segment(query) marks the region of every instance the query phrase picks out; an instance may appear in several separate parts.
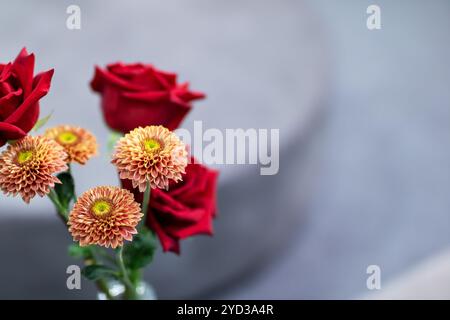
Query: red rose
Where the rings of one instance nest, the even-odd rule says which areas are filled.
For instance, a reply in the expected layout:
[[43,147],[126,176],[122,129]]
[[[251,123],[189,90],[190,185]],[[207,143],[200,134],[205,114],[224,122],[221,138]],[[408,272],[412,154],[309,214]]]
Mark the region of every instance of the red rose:
[[176,129],[192,107],[190,102],[196,99],[204,98],[204,94],[188,90],[188,83],[177,84],[177,74],[160,71],[148,64],[131,64],[115,63],[107,66],[105,71],[96,66],[94,78],[91,82],[92,89],[102,95],[102,107],[105,120],[109,127],[120,132],[127,133],[137,127],[152,125],[162,125],[171,130]]
[[[168,191],[160,189],[152,189],[146,223],[148,227],[156,233],[162,245],[164,251],[172,251],[176,253],[180,252],[179,240],[199,234],[212,235],[213,231],[212,221],[216,213],[216,185],[219,172],[209,169],[201,164],[189,163],[186,169],[186,173],[183,177],[183,181],[171,184]],[[130,180],[122,180],[123,187],[134,192],[137,201],[142,202],[144,196],[137,189],[133,189]]]
[[47,94],[50,88],[51,79],[54,71],[53,69],[33,76],[35,59],[34,54],[28,54],[24,47],[15,60],[7,64],[0,64],[0,147],[4,145],[8,140],[14,140],[22,138],[33,128],[37,121],[39,116],[39,100]]

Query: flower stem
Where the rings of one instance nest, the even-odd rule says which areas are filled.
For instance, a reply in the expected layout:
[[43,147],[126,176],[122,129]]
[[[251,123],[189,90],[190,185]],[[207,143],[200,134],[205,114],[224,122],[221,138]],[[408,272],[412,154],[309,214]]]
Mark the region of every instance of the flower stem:
[[50,191],[48,195],[49,198],[55,206],[59,215],[62,219],[64,223],[68,223],[67,222],[68,216],[67,218],[68,213],[68,209],[63,206],[60,202],[56,193],[54,189],[50,189]]
[[[103,293],[104,293],[108,301],[109,300],[114,300],[114,298],[111,294],[107,281],[101,278],[97,280],[96,279],[95,283],[98,289],[99,290]],[[98,265],[98,262],[96,258],[96,254],[97,254],[101,251],[100,249],[99,251],[97,247],[94,247],[90,248],[89,253],[88,255],[84,257],[84,263],[86,266],[89,265]]]
[[121,246],[118,252],[118,258],[119,266],[122,274],[124,285],[125,283],[125,295],[126,299],[136,299],[136,290],[129,277],[124,263],[123,256],[123,246]]
[[144,194],[142,205],[142,210],[143,216],[141,221],[140,224],[141,227],[146,224],[145,223],[146,219],[149,205],[151,193],[151,187],[150,182],[147,182],[147,185]]
[[114,298],[111,294],[109,290],[109,288],[107,283],[104,279],[100,279],[95,282],[97,286],[98,289],[105,294],[106,298],[109,300],[113,300]]

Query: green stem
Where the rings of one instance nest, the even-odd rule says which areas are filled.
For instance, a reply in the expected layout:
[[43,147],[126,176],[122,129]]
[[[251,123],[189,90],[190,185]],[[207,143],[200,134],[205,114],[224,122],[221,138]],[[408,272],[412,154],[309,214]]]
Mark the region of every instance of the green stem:
[[67,223],[68,215],[68,209],[63,206],[60,202],[56,193],[54,189],[50,189],[50,191],[48,195],[49,198],[55,206],[59,215],[62,219],[64,223]]
[[140,282],[142,277],[141,271],[140,269],[136,269],[134,270],[130,270],[130,279],[135,288],[139,285]]
[[[67,171],[70,175],[70,177],[71,175],[73,180],[72,170],[72,167],[70,163],[68,163],[67,166],[68,166],[68,170]],[[77,201],[77,195],[75,190],[74,188],[73,197],[72,199],[75,204]]]
[[142,219],[140,223],[140,227],[141,227],[146,224],[145,223],[147,215],[150,199],[151,193],[151,189],[150,182],[147,182],[147,185],[144,194],[142,205],[142,211],[143,215]]
[[123,246],[121,246],[118,252],[118,259],[119,265],[123,279],[123,280],[125,287],[125,295],[126,299],[136,299],[136,290],[129,277],[124,263],[123,256]]
[[114,300],[114,298],[111,294],[109,290],[109,288],[107,283],[104,279],[100,279],[96,281],[97,288],[106,295],[107,300]]
[[[104,279],[99,279],[95,281],[95,283],[98,289],[106,295],[107,300],[114,300],[114,297],[111,295],[107,281]],[[84,264],[87,265],[97,265],[98,263],[97,258],[96,260],[95,253],[99,251],[97,251],[97,247],[92,247],[89,251],[89,252],[88,256],[85,256],[84,260]]]

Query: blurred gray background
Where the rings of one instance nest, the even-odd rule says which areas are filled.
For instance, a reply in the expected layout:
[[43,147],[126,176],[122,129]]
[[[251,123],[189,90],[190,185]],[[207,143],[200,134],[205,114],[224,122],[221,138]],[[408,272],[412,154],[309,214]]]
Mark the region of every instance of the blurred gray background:
[[[412,266],[446,248],[450,241],[450,153],[448,148],[450,133],[450,76],[448,32],[450,25],[450,3],[444,0],[426,1],[289,0],[239,1],[112,1],[2,1],[0,11],[0,62],[12,60],[23,46],[36,53],[36,70],[56,69],[51,91],[41,104],[42,116],[54,110],[50,125],[65,123],[81,125],[93,131],[104,145],[109,133],[102,122],[98,98],[88,88],[95,64],[104,65],[118,60],[150,62],[161,68],[178,72],[182,80],[190,80],[192,88],[208,93],[208,99],[197,104],[183,126],[190,129],[194,120],[203,120],[205,128],[280,128],[281,163],[279,175],[263,178],[255,166],[218,166],[221,176],[219,193],[220,215],[216,222],[216,237],[201,237],[183,242],[181,257],[159,253],[147,276],[161,298],[352,298],[366,294],[366,266],[375,264],[381,266],[383,282],[394,279]],[[95,298],[95,289],[85,280],[81,291],[68,291],[65,286],[65,268],[75,261],[65,256],[69,237],[57,219],[48,200],[39,198],[28,207],[19,200],[0,196],[0,251],[3,257],[0,269],[0,298]],[[78,193],[98,184],[117,183],[104,146],[101,155],[83,168],[75,167]],[[69,4],[79,4],[82,15],[82,29],[74,31],[65,27],[66,9]],[[377,3],[381,8],[382,30],[369,31],[366,27],[366,7]]]

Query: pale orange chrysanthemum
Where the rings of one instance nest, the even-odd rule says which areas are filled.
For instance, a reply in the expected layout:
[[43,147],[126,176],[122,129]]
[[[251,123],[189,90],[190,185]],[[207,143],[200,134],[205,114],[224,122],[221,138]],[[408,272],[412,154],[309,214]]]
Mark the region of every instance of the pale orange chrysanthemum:
[[182,141],[172,132],[162,126],[149,126],[144,128],[140,127],[135,129],[120,139],[117,144],[113,158],[112,163],[116,165],[121,179],[127,179],[131,180],[134,188],[138,187],[141,192],[145,191],[148,182],[151,188],[155,188],[168,189],[170,179],[176,181],[182,180],[182,176],[188,161],[186,148]]
[[0,154],[0,188],[5,194],[16,196],[18,193],[27,204],[37,194],[42,197],[50,192],[50,188],[54,187],[55,183],[62,183],[54,174],[68,169],[65,159],[67,155],[62,147],[52,140],[41,136],[35,137],[27,136],[10,146]]
[[136,227],[143,215],[140,206],[134,199],[134,195],[127,190],[117,187],[101,186],[89,190],[79,197],[70,214],[68,222],[69,230],[75,241],[78,241],[80,246],[84,246],[96,244],[102,246],[115,248],[123,245],[124,240],[132,241],[132,236],[137,233]]
[[66,160],[68,162],[76,162],[80,164],[84,164],[93,156],[97,154],[97,144],[95,136],[85,129],[79,127],[66,125],[63,125],[48,129],[45,131],[45,136],[56,141],[60,145],[64,148],[68,156]]

